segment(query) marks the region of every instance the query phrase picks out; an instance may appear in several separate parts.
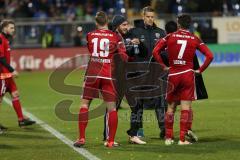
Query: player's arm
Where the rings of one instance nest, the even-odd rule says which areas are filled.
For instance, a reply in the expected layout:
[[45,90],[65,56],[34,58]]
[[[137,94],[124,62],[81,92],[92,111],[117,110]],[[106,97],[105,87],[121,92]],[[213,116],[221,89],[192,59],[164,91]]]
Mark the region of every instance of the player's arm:
[[6,59],[4,55],[4,46],[2,42],[2,40],[0,37],[0,64],[2,64],[6,69],[7,67],[8,71],[12,73],[13,71],[14,73],[14,68],[9,64],[8,64]]
[[13,71],[14,73],[14,68],[10,65],[8,64],[5,57],[0,57],[0,64],[2,64],[6,69],[7,67],[8,71],[12,73]]
[[131,38],[132,52],[131,56],[133,56],[137,53],[134,52],[134,45],[137,45],[139,50],[139,53],[137,55],[138,57],[142,57],[143,58],[147,56],[147,49],[143,42],[140,41],[139,36],[139,30],[135,28],[130,29],[129,31]]
[[117,46],[118,54],[120,55],[123,60],[123,61],[127,62],[130,58],[127,53],[125,45],[121,37],[119,36],[118,35]]
[[209,65],[212,61],[213,59],[213,55],[209,48],[203,43],[200,43],[199,47],[198,48],[200,52],[204,54],[206,58],[204,62],[197,71],[198,72],[199,70],[199,73],[202,73]]
[[159,40],[155,46],[153,50],[153,56],[155,60],[159,63],[160,63],[161,67],[162,65],[164,69],[167,69],[168,68],[164,63],[160,54],[161,54],[161,52],[165,50],[166,46],[166,40],[167,39],[163,38]]

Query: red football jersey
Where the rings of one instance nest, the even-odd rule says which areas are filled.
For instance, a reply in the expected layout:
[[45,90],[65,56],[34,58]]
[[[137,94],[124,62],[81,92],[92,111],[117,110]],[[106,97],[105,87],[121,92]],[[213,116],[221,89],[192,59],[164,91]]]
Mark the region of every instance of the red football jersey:
[[[7,63],[10,64],[10,53],[11,47],[10,49],[9,40],[4,36],[6,35],[0,34],[0,57],[2,57],[6,58]],[[12,75],[8,70],[6,67],[1,64],[0,65],[0,79],[4,79],[12,77]]]
[[112,75],[113,69],[114,71],[115,65],[113,59],[115,54],[120,54],[122,58],[127,59],[127,56],[125,47],[121,37],[116,33],[106,29],[98,29],[96,30],[88,33],[87,35],[88,49],[90,53],[91,54],[86,73],[86,77],[93,77],[107,79],[113,79]]
[[206,56],[206,58],[204,64],[200,67],[199,71],[202,72],[205,70],[210,63],[212,61],[213,57],[212,53],[204,43],[197,37],[188,31],[187,30],[179,29],[179,30],[173,33],[169,34],[164,38],[159,40],[155,47],[153,51],[153,55],[156,60],[157,61],[164,66],[165,66],[162,61],[161,57],[159,55],[160,51],[162,51],[167,48],[169,58],[170,74],[181,72],[183,72],[190,69],[193,69],[193,60],[195,53],[197,49]]

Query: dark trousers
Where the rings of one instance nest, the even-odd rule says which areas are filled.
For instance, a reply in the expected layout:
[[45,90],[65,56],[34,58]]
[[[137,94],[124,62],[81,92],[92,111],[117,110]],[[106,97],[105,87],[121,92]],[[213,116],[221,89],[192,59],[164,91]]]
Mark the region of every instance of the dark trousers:
[[[167,107],[167,105],[166,101],[163,96],[162,97],[154,98],[148,100],[144,99],[141,99],[137,100],[137,102],[135,106],[131,107],[130,125],[130,129],[127,132],[129,136],[136,136],[139,128],[143,128],[143,109],[146,108],[151,107],[147,105],[149,105],[153,106],[155,110],[156,116],[158,121],[158,125],[161,131],[164,131],[165,129],[164,118]],[[149,103],[146,103],[147,102]]]
[[167,103],[164,96],[160,96],[162,97],[156,98],[155,109],[155,111],[158,122],[159,129],[162,131],[165,131],[165,114],[167,110]]
[[131,136],[136,136],[137,134],[138,129],[142,127],[142,123],[143,109],[143,104],[144,100],[142,99],[138,99],[135,106],[132,106],[130,107],[131,109],[130,124],[130,128],[127,132],[128,135]]

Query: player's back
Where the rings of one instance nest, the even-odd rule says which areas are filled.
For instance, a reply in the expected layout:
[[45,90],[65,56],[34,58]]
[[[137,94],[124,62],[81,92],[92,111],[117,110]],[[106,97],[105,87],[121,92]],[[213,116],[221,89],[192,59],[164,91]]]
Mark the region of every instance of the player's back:
[[116,33],[106,29],[98,29],[91,32],[87,34],[88,49],[91,55],[90,54],[90,59],[86,75],[88,77],[94,77],[107,79],[111,79],[112,77],[112,70],[114,67],[113,61],[113,57],[118,50],[118,44],[121,40],[121,39]]
[[179,30],[175,32],[168,35],[165,39],[167,42],[167,47],[169,58],[170,69],[170,73],[172,73],[181,72],[186,70],[193,69],[193,59],[197,48],[202,44],[201,40],[199,40],[199,38],[195,36],[188,31],[187,30],[179,29]]
[[[11,51],[10,47],[9,42],[5,35],[2,32],[0,35],[0,58],[5,58],[5,59],[8,65],[9,64],[10,66],[10,59],[11,61],[10,54],[10,49]],[[10,72],[4,65],[0,64],[0,79],[4,79],[12,77],[12,74]]]

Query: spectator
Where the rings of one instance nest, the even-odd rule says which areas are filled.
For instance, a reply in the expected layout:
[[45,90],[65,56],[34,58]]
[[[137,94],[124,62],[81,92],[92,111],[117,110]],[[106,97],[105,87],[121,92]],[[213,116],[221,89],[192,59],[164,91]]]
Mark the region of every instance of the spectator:
[[34,13],[32,12],[34,12],[29,6],[28,8],[28,3],[25,1],[20,1],[16,6],[16,8],[13,14],[14,17],[16,18],[20,18],[33,17]]
[[76,9],[76,16],[79,17],[83,17],[84,15],[84,9],[83,5],[79,4]]
[[60,47],[61,39],[62,33],[63,35],[61,27],[57,26],[55,26],[54,31],[53,39],[54,43],[53,42],[54,47]]
[[67,9],[66,14],[67,21],[72,21],[76,19],[76,17],[77,13],[76,8],[74,3],[70,3],[72,4],[69,4]]
[[37,20],[43,20],[47,18],[48,17],[47,13],[42,10],[37,10],[39,11],[35,12],[34,16],[36,19]]
[[53,36],[52,29],[49,25],[46,29],[46,32],[43,34],[42,39],[42,48],[47,48],[55,46],[52,44],[54,44],[54,40]]
[[74,42],[74,46],[82,46],[83,45],[82,40],[83,37],[82,32],[82,27],[80,26],[78,26],[77,29],[75,36],[73,38]]
[[6,2],[2,0],[1,2],[0,0],[0,17],[2,20],[5,16],[6,17],[5,3]]

